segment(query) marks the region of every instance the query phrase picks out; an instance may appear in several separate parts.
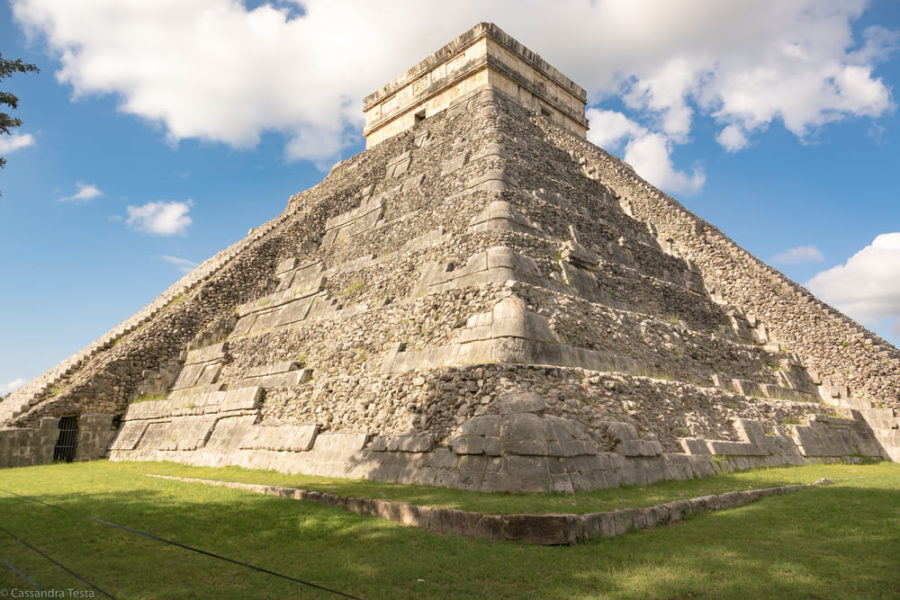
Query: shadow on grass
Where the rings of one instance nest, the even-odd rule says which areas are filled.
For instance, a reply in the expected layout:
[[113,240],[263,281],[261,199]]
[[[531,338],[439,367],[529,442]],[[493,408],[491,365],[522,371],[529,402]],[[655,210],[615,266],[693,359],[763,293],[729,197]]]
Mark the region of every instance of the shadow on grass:
[[[690,519],[679,525],[573,547],[544,548],[510,543],[487,543],[403,528],[396,524],[306,503],[234,490],[154,479],[104,463],[62,471],[38,471],[9,483],[0,479],[0,487],[34,495],[72,511],[99,517],[366,598],[469,598],[473,597],[544,598],[639,597],[890,597],[900,586],[895,560],[900,556],[900,507],[895,469],[893,480],[811,489],[737,509]],[[19,499],[0,497],[2,524],[120,598],[216,598],[329,597],[323,593],[95,523]],[[0,554],[48,588],[84,587],[6,537],[1,537]],[[9,587],[10,571],[4,571],[0,581]]]

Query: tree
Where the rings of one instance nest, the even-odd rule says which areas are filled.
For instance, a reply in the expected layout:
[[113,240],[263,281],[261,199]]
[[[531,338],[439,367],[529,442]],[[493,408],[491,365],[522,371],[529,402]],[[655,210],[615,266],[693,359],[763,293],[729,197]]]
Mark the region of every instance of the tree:
[[[3,58],[0,53],[0,81],[17,73],[38,72],[39,68],[35,64],[25,63],[20,59],[11,60]],[[12,117],[8,114],[4,112],[0,112],[0,134],[5,135],[11,135],[10,129],[20,126],[22,122],[20,119]],[[0,91],[0,105],[7,105],[14,109],[18,107],[18,98],[13,94],[8,92]],[[6,159],[0,156],[0,168],[4,167],[6,163]]]

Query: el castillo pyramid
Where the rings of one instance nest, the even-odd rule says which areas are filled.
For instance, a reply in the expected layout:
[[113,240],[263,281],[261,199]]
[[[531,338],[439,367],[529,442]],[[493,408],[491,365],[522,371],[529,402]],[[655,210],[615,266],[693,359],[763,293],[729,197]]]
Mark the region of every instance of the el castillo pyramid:
[[63,460],[167,460],[198,465],[225,465],[492,491],[573,491],[697,476],[758,466],[876,458],[900,460],[900,351],[807,292],[639,177],[628,165],[586,141],[585,91],[493,24],[479,24],[365,99],[367,150],[335,166],[321,184],[290,198],[283,213],[203,263],[136,315],[0,403],[0,466],[17,466]]

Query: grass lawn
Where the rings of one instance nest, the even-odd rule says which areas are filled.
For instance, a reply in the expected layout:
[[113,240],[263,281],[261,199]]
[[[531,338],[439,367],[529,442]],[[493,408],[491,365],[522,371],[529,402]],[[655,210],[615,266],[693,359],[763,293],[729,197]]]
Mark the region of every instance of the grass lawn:
[[[205,469],[154,463],[97,462],[1,470],[0,488],[26,494],[65,508],[64,512],[0,493],[0,525],[119,598],[326,598],[335,596],[77,517],[73,512],[94,516],[365,598],[678,598],[711,597],[892,598],[900,588],[900,464],[830,465],[764,470],[716,478],[565,496],[494,495],[305,477],[232,469]],[[723,491],[813,481],[824,476],[838,483],[765,499],[745,507],[695,517],[677,525],[571,547],[541,547],[510,543],[491,543],[435,534],[322,506],[235,490],[147,477],[146,472],[294,486],[355,496],[380,497],[491,512],[559,511],[580,512],[644,505]],[[0,531],[0,556],[48,590],[87,590],[87,586]],[[0,590],[30,590],[29,585],[0,563]]]

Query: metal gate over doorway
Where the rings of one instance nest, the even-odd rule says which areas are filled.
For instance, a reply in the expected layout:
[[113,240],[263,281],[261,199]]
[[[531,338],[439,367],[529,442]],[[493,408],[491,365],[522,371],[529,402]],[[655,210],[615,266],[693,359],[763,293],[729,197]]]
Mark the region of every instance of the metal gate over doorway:
[[54,462],[62,461],[67,462],[71,462],[76,458],[78,435],[78,416],[68,416],[60,418],[59,423],[59,436],[54,451],[53,458]]

